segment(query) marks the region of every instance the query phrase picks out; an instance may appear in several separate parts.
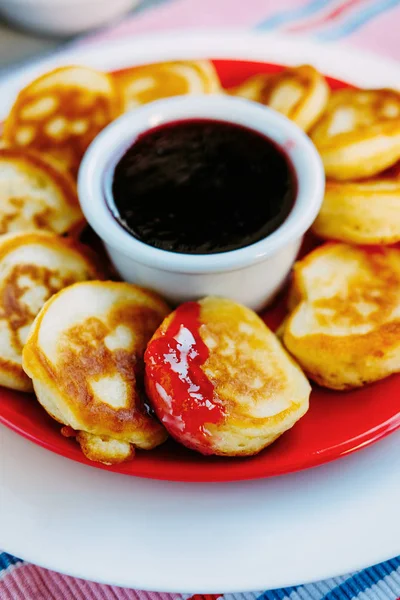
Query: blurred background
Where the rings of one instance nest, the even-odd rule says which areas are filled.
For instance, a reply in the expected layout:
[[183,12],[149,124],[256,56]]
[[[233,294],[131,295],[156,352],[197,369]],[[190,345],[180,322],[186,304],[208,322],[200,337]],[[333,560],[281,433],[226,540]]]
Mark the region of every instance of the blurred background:
[[129,13],[140,12],[170,0],[0,0],[0,76],[21,62],[34,59],[70,42],[79,36],[116,23]]

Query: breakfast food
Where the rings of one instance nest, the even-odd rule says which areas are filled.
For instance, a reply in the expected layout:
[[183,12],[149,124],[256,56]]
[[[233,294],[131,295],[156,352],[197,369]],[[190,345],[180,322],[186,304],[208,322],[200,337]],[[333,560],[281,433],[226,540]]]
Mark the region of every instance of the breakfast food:
[[80,209],[75,184],[71,176],[57,168],[35,152],[19,148],[0,149],[0,234],[21,231],[28,231],[37,229],[50,231],[59,234],[68,234],[78,233],[84,225],[85,221]]
[[349,89],[343,89],[332,92],[325,113],[311,131],[311,137],[320,153],[322,158],[327,176],[335,179],[344,180],[366,178],[377,174],[395,163],[400,157],[400,93],[394,90],[386,89],[365,90]]
[[123,99],[125,111],[158,99],[172,96],[188,94],[202,94],[217,93],[221,91],[219,79],[212,63],[206,60],[199,61],[184,61],[166,62],[146,65],[118,72],[113,75],[117,86],[121,92]]
[[[169,433],[179,443],[204,455],[249,456],[259,453],[297,423],[308,410],[311,388],[307,378],[336,391],[356,388],[400,371],[400,249],[375,246],[400,242],[400,170],[400,94],[391,90],[330,89],[323,75],[307,64],[254,75],[234,89],[223,89],[213,62],[189,60],[145,65],[109,74],[78,66],[62,67],[42,76],[21,91],[5,123],[0,144],[0,235],[0,277],[0,385],[36,393],[38,403],[60,426],[60,434],[75,439],[87,459],[111,466],[131,459],[137,449],[150,450],[164,443]],[[156,100],[181,94],[234,94],[264,105],[252,110],[268,117],[267,105],[287,116],[312,137],[322,156],[328,178],[324,203],[312,229],[321,238],[364,245],[359,248],[336,242],[323,245],[295,265],[288,314],[276,337],[253,311],[225,298],[210,297],[181,305],[172,313],[156,294],[127,283],[104,281],[105,272],[75,239],[85,223],[77,199],[74,177],[86,148],[101,129],[121,113]],[[227,121],[221,120],[188,118],[149,127],[118,155],[112,175],[112,217],[135,238],[151,246],[180,254],[215,254],[248,247],[278,229],[292,209],[298,187],[291,163],[292,138],[279,147],[272,140],[241,124]],[[243,61],[237,73],[225,61],[215,61],[222,83],[239,80],[241,70],[256,73],[256,63]],[[221,289],[220,273],[215,273],[216,293]]]
[[229,456],[254,455],[269,445],[299,420],[308,410],[310,386],[300,369],[287,354],[276,337],[253,311],[230,300],[214,297],[207,297],[198,302],[186,302],[165,319],[150,341],[145,354],[147,391],[157,415],[173,437],[186,446],[202,453]]
[[23,353],[23,367],[31,378],[38,400],[49,414],[59,422],[67,426],[64,430],[65,435],[75,435],[86,457],[91,460],[109,464],[120,463],[132,457],[135,448],[152,449],[166,440],[167,432],[150,414],[143,388],[143,355],[147,342],[169,310],[165,303],[155,294],[127,283],[94,281],[73,285],[54,296],[45,304],[35,321]]
[[307,131],[313,126],[322,114],[328,101],[329,93],[329,88],[324,77],[314,67],[306,65],[288,68],[274,75],[256,75],[237,87],[233,92],[236,95],[260,102],[280,112],[292,120],[303,129]]
[[290,304],[290,313],[283,326],[282,337],[284,344],[310,378],[325,387],[341,390],[356,388],[383,378],[400,370],[400,249],[384,247],[355,247],[340,243],[329,242],[316,249],[295,265]]
[[333,239],[354,244],[392,244],[400,241],[400,177],[380,176],[363,181],[346,182],[327,180],[324,200],[320,211],[312,227],[313,232],[320,237],[326,239]]
[[32,391],[32,384],[22,368],[22,350],[33,321],[47,299],[64,287],[78,281],[102,277],[102,272],[91,252],[76,241],[69,238],[62,238],[48,232],[24,232],[0,236],[0,385],[23,391]]
[[270,75],[266,74],[259,74],[251,77],[245,80],[244,82],[237,86],[228,90],[231,95],[238,96],[253,101],[262,103],[262,92]]
[[288,158],[272,140],[253,130],[231,123],[202,119],[168,124],[152,129],[139,137],[120,159],[115,169],[113,181],[113,206],[109,207],[119,222],[140,241],[161,249],[188,254],[200,254],[222,252],[237,249],[259,241],[279,227],[291,211],[296,193],[296,184]]
[[48,155],[76,176],[80,161],[87,147],[98,133],[119,114],[121,102],[112,79],[109,75],[86,67],[76,66],[58,68],[45,74],[32,82],[20,92],[5,123],[3,135],[6,142],[11,145],[36,150]]

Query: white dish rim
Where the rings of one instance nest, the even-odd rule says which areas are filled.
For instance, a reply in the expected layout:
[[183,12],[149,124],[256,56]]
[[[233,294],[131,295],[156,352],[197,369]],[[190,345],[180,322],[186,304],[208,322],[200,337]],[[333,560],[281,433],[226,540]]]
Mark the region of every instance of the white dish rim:
[[[282,587],[323,579],[383,561],[400,553],[400,523],[397,516],[400,499],[400,484],[394,473],[400,469],[400,456],[397,450],[400,437],[399,431],[362,452],[333,463],[304,472],[254,483],[220,484],[167,484],[110,474],[63,459],[31,444],[0,426],[0,497],[3,501],[0,517],[0,545],[7,551],[47,568],[100,582],[142,589],[176,592],[233,592]],[[204,57],[225,58],[232,57],[289,64],[311,62],[326,73],[362,86],[387,87],[393,80],[400,81],[400,67],[396,62],[346,47],[321,46],[299,39],[289,39],[282,36],[215,31],[161,34],[95,46],[85,45],[59,53],[53,58],[28,66],[0,83],[0,118],[4,117],[17,90],[36,75],[58,64],[67,64],[75,60],[87,65],[121,68],[127,65],[127,56],[136,55],[138,64],[153,60]],[[132,558],[140,559],[140,554],[135,553],[135,543],[141,554],[152,549],[139,527],[135,539],[127,540],[130,527],[121,528],[125,549],[131,549],[132,554],[124,557],[122,569],[117,566],[122,556],[107,556],[102,560],[82,561],[82,552],[87,551],[88,536],[72,524],[71,518],[82,516],[83,500],[91,497],[95,509],[90,518],[105,519],[100,507],[110,498],[118,501],[120,509],[131,510],[133,496],[153,501],[143,505],[157,532],[157,545],[163,546],[170,532],[177,547],[186,536],[182,515],[171,512],[168,523],[160,512],[166,506],[180,505],[194,527],[203,527],[212,518],[220,528],[213,531],[220,541],[213,550],[196,540],[194,544],[185,547],[185,555],[194,563],[204,550],[201,575],[194,568],[179,567],[179,579],[172,559],[177,555],[174,546],[168,545],[168,568],[159,555],[156,570],[153,561],[132,573]],[[272,536],[271,525],[279,516],[291,487],[297,491],[292,503],[297,516],[292,529],[289,524],[280,529],[274,552],[269,556],[267,546],[260,563],[263,536]],[[249,538],[242,535],[261,500],[265,509],[264,517],[252,532],[250,557],[260,567],[256,575],[243,565],[242,547],[248,549]],[[52,501],[68,478],[72,479],[73,494],[62,508],[69,511],[61,524],[66,535],[73,532],[75,546],[71,548],[60,532],[60,507]],[[208,584],[203,583],[203,574],[216,561],[221,561],[225,551],[224,568],[218,576],[210,570]],[[226,500],[240,499],[240,510],[226,514]],[[272,503],[271,496],[277,488],[282,502]],[[206,501],[203,514],[199,514],[199,502],[203,497]],[[95,490],[101,492],[97,507]],[[238,531],[235,516],[242,520]],[[289,570],[287,562],[297,560]],[[110,515],[112,524],[116,518],[115,512]],[[100,540],[107,547],[108,539]],[[34,484],[39,476],[40,486]],[[77,540],[84,542],[81,549]]]

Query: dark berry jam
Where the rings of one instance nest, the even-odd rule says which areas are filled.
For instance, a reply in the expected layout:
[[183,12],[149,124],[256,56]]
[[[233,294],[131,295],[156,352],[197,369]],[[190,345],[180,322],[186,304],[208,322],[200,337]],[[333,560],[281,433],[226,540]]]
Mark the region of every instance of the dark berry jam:
[[278,228],[290,213],[296,193],[296,181],[290,162],[282,150],[268,138],[255,131],[232,123],[209,120],[181,120],[152,129],[138,137],[120,160],[115,169],[112,187],[114,202],[113,212],[116,219],[137,239],[151,246],[173,252],[192,254],[220,253],[241,248],[257,242]]

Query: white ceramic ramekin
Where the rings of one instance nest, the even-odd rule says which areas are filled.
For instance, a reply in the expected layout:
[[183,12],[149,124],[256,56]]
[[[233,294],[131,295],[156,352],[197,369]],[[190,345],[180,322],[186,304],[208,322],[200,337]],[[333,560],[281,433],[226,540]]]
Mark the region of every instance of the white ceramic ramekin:
[[139,0],[0,0],[0,14],[21,27],[47,34],[61,36],[74,35],[98,27],[106,25],[119,17],[131,9],[137,4]]
[[[81,205],[88,222],[102,239],[114,265],[123,279],[156,290],[173,304],[213,294],[229,297],[257,310],[266,305],[278,292],[287,278],[298,251],[304,234],[315,218],[322,202],[324,187],[324,171],[319,155],[309,138],[293,123],[279,113],[250,101],[221,95],[209,96],[185,96],[153,102],[126,114],[107,127],[94,141],[86,153],[80,169],[78,186]],[[107,205],[106,196],[110,194],[114,168],[138,134],[158,125],[172,121],[194,118],[212,119],[240,124],[264,134],[281,146],[290,158],[297,177],[297,195],[291,212],[280,227],[261,241],[237,250],[221,253],[202,255],[181,254],[158,249],[138,241],[116,221]]]

